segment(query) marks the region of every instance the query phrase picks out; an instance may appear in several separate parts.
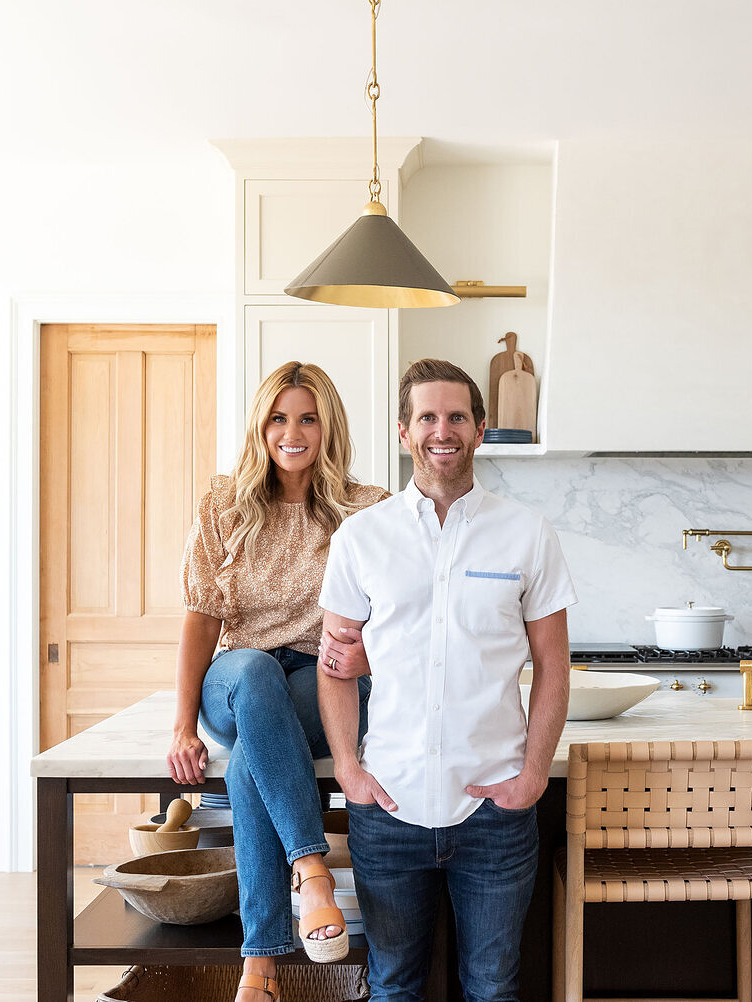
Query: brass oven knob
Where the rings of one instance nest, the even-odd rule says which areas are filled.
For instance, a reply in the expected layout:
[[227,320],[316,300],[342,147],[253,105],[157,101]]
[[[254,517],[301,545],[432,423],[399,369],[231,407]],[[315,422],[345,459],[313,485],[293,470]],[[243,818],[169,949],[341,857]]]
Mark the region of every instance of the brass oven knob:
[[684,687],[682,683],[676,678],[672,684],[671,684],[670,688],[676,691],[682,690]]
[[697,685],[698,690],[704,694],[711,689],[712,689],[712,685],[710,684],[703,678]]

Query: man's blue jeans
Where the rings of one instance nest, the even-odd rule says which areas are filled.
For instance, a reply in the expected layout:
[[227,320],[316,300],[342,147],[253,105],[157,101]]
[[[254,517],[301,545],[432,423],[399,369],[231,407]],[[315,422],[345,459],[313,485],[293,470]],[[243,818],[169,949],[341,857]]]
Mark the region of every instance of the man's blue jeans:
[[[313,759],[330,754],[317,706],[316,657],[282,647],[268,652],[243,648],[219,653],[212,662],[203,681],[200,720],[210,737],[231,750],[225,778],[231,803],[244,937],[242,956],[274,956],[294,951],[290,899],[290,863],[309,853],[327,853]],[[365,732],[370,678],[359,678],[361,736]]]
[[465,1002],[516,1002],[518,996],[519,944],[536,874],[538,847],[536,807],[519,811],[505,810],[486,799],[470,817],[456,826],[432,829],[404,823],[377,806],[348,803],[350,818],[350,844],[357,893],[369,946],[369,975],[372,1002],[416,1002],[423,999],[439,893],[446,880],[456,919],[460,974]]

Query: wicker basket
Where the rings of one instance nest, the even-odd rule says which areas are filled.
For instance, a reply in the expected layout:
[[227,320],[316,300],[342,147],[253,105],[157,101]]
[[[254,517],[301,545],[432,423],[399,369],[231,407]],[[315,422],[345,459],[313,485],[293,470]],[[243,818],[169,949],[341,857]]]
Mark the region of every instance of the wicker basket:
[[[124,974],[120,984],[98,996],[96,1002],[205,1002],[233,1002],[242,972],[242,965],[218,966],[132,966]],[[286,964],[278,966],[277,979],[280,986],[280,1002],[342,1002],[369,998],[366,968],[359,965],[302,965]]]

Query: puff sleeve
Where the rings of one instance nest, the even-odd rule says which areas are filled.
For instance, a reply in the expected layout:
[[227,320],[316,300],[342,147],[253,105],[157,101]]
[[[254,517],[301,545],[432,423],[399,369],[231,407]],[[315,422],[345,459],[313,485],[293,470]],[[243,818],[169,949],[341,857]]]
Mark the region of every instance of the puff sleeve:
[[188,535],[181,568],[183,600],[186,610],[223,620],[223,594],[216,581],[216,576],[227,557],[220,535],[219,524],[219,513],[211,490],[199,502],[197,516]]

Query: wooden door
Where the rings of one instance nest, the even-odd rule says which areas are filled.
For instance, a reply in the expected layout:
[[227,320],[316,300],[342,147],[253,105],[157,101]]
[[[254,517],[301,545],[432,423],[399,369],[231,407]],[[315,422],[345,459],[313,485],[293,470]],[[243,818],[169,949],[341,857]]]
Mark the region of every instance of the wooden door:
[[[40,747],[43,751],[157,690],[173,689],[176,649],[183,612],[179,583],[180,559],[197,500],[208,488],[215,466],[216,416],[216,328],[205,326],[162,326],[44,325],[41,332],[40,595]],[[129,857],[127,826],[158,805],[155,795],[77,795],[75,862],[103,864]]]

